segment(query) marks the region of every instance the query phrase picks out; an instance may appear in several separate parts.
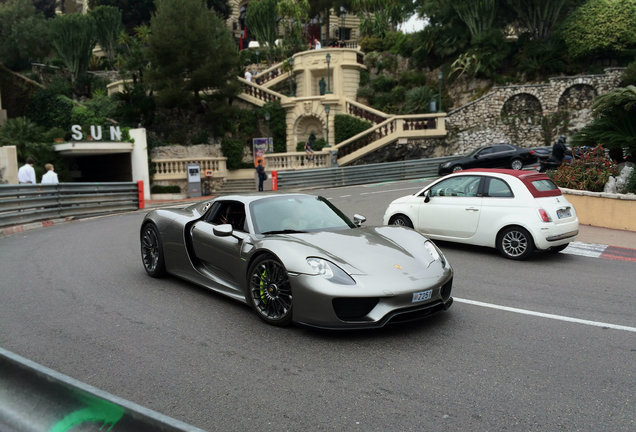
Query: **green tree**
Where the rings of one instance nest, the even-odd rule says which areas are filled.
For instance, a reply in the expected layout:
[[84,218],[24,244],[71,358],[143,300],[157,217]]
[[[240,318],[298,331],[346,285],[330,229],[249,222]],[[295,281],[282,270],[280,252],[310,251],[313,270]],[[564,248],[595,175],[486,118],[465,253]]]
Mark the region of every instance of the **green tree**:
[[199,0],[158,0],[157,11],[151,20],[148,42],[148,55],[152,68],[148,70],[147,79],[156,91],[158,103],[168,107],[194,106],[200,109],[206,105],[200,101],[232,95],[237,89],[235,82],[238,71],[238,56],[235,45],[223,22]]
[[209,9],[211,9],[215,11],[221,19],[226,20],[230,17],[231,12],[231,8],[227,0],[206,0],[206,3]]
[[19,117],[18,118],[8,119],[4,126],[0,128],[0,146],[11,145],[15,145],[17,150],[17,156],[19,161],[23,162],[30,157],[37,161],[34,167],[36,171],[36,178],[39,179],[44,172],[43,164],[50,162],[57,164],[58,159],[51,142],[47,142],[43,132],[42,128],[27,118]]
[[589,0],[573,12],[566,20],[563,25],[562,33],[570,55],[576,58],[584,58],[605,57],[622,53],[627,50],[636,48],[636,0]]
[[[271,48],[275,46],[275,41],[278,35],[277,30],[278,13],[277,10],[277,0],[257,0],[250,2],[246,15],[246,25],[254,35],[261,47],[267,47]],[[267,54],[269,55],[271,60],[271,54]]]
[[125,28],[129,34],[133,34],[136,27],[143,25],[148,25],[152,15],[155,11],[155,4],[154,0],[89,0],[89,6],[92,11],[99,6],[112,6],[118,8],[122,14],[122,21]]
[[281,23],[284,29],[284,40],[290,49],[299,49],[302,42],[303,32],[303,24],[308,21],[310,7],[308,0],[279,0],[277,7],[277,12],[281,19]]
[[94,17],[96,25],[97,39],[101,47],[105,52],[110,65],[112,68],[116,54],[117,42],[120,34],[123,28],[122,23],[122,15],[118,8],[110,6],[100,6],[89,12]]
[[616,149],[625,151],[629,154],[636,154],[636,86],[630,85],[626,87],[616,89],[597,97],[592,107],[594,116],[593,121],[572,137],[572,144],[593,146],[600,144],[611,150]]
[[94,48],[97,42],[97,37],[95,19],[90,15],[72,14],[58,16],[51,21],[51,39],[53,46],[56,50],[58,55],[64,63],[69,72],[74,95],[74,97],[78,95],[78,81],[85,73]]
[[465,23],[469,30],[473,40],[481,36],[492,29],[496,14],[497,8],[497,0],[458,0],[453,2],[453,7],[460,19]]
[[508,4],[513,8],[517,15],[522,26],[527,29],[533,39],[549,40],[553,29],[559,21],[565,6],[568,0],[507,0]]
[[33,6],[31,0],[10,0],[5,3],[0,3],[0,62],[9,68],[15,70],[22,70],[28,68],[31,62],[41,60],[47,53],[49,48],[48,37],[48,26],[44,15]]

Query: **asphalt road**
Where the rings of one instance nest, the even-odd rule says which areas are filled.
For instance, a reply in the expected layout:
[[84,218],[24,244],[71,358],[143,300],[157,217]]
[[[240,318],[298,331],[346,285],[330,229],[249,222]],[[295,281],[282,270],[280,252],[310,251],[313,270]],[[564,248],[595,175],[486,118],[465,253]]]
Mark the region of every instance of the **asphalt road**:
[[[537,255],[523,263],[500,258],[494,250],[439,243],[455,270],[454,296],[457,300],[450,310],[421,322],[370,331],[327,332],[295,327],[280,329],[264,325],[248,307],[172,277],[159,280],[147,277],[139,259],[138,229],[144,213],[133,213],[62,224],[0,238],[0,346],[92,385],[185,422],[208,430],[275,431],[319,430],[366,431],[410,430],[533,431],[636,431],[636,315],[636,264],[563,254]],[[366,216],[370,225],[379,224],[388,201],[418,189],[424,183],[402,182],[312,192],[326,196],[350,216],[357,212]]]

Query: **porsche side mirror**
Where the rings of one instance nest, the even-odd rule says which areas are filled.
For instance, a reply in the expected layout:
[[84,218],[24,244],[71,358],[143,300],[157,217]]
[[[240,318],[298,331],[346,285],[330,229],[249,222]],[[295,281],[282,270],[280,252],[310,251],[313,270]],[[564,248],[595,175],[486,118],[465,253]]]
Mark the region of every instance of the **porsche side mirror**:
[[430,195],[430,190],[427,190],[424,195],[424,202],[427,203],[429,202],[431,198]]
[[363,216],[358,214],[354,214],[354,224],[359,227],[360,226],[366,221],[366,217]]
[[231,224],[223,224],[219,225],[215,225],[213,228],[213,234],[219,237],[224,237],[231,236],[233,232],[233,228]]

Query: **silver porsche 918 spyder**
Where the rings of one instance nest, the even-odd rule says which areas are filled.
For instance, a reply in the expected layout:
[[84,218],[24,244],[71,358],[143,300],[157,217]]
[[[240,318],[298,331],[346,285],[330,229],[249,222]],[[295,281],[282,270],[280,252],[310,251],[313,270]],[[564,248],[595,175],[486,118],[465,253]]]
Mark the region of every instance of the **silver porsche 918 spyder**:
[[355,214],[353,222],[325,198],[304,194],[260,194],[223,196],[180,209],[159,209],[148,212],[141,226],[141,254],[144,268],[151,277],[158,277],[169,273],[246,303],[267,323],[282,326],[292,322],[322,328],[364,328],[381,327],[390,322],[410,321],[450,307],[453,270],[440,250],[423,235],[407,227],[393,226],[362,227],[365,217]]

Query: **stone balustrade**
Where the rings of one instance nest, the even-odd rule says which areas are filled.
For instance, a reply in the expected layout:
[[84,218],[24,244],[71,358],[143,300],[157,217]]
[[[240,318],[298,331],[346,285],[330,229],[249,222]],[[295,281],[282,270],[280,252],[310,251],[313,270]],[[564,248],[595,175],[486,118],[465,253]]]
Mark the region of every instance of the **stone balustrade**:
[[160,159],[151,160],[155,171],[152,177],[152,181],[165,180],[180,180],[187,179],[187,164],[199,164],[202,177],[207,169],[213,172],[212,178],[221,178],[226,177],[228,172],[226,163],[227,157],[196,157],[198,158]]
[[330,152],[326,150],[313,152],[313,157],[310,161],[306,152],[295,152],[279,153],[265,154],[265,163],[267,170],[274,171],[311,169],[331,167],[331,159]]

